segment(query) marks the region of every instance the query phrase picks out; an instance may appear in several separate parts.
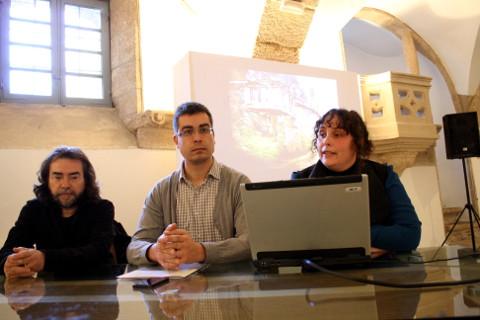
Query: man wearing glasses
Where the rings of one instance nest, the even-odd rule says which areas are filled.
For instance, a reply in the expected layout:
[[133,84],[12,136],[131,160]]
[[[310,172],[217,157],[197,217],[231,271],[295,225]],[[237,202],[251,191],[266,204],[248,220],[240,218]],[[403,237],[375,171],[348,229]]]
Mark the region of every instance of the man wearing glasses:
[[200,103],[190,102],[178,106],[173,119],[174,141],[184,159],[180,168],[161,180],[155,185],[146,198],[137,229],[127,250],[128,263],[140,265],[157,263],[167,269],[177,269],[183,263],[203,262],[208,263],[223,263],[249,259],[250,255],[246,224],[240,192],[240,184],[250,182],[246,176],[216,161],[213,156],[215,141],[212,116],[209,110]]

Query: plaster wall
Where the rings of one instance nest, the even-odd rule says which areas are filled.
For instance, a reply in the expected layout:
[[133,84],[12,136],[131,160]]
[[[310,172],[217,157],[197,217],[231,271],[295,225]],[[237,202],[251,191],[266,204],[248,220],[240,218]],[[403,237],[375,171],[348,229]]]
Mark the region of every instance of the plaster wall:
[[[100,187],[102,197],[113,202],[115,206],[115,216],[124,226],[130,235],[134,232],[143,204],[145,197],[156,181],[170,173],[176,168],[177,163],[175,150],[114,149],[101,149],[103,150],[85,148],[84,151],[94,166]],[[34,197],[32,190],[33,184],[37,183],[36,175],[41,163],[52,149],[37,149],[33,150],[21,149],[0,149],[0,175],[3,181],[0,185],[0,193],[2,197],[0,204],[0,238],[2,242],[6,239],[8,231],[15,222],[22,207],[26,202]]]
[[419,247],[432,247],[439,246],[445,237],[439,185],[436,183],[425,183],[425,181],[438,181],[438,174],[435,166],[422,164],[406,169],[400,177],[403,184],[409,195],[419,217],[422,223],[422,234]]

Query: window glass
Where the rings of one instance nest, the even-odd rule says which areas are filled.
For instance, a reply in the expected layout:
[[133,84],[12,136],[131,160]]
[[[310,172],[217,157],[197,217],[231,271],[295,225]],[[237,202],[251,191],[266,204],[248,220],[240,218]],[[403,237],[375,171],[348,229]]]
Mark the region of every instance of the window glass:
[[11,20],[10,22],[9,37],[11,43],[19,43],[40,45],[51,46],[51,32],[50,25],[42,23]]
[[73,26],[101,30],[101,11],[97,9],[93,9],[70,5],[65,5],[65,18],[64,16],[66,26]]
[[10,67],[15,68],[42,70],[50,71],[52,67],[51,64],[52,57],[51,56],[51,50],[47,48],[42,48],[23,45],[10,45],[9,50],[10,63]]
[[0,80],[0,102],[4,101],[37,103],[70,104],[84,104],[107,105],[111,103],[110,89],[108,0],[0,0]]
[[52,77],[50,73],[38,72],[34,72],[17,70],[13,70],[9,72],[10,88],[10,92],[13,94],[36,95],[39,96],[52,96]]
[[65,30],[65,48],[70,49],[79,49],[91,51],[100,52],[101,50],[101,33],[97,31],[92,31],[66,27]]
[[10,13],[10,17],[15,18],[29,20],[46,22],[50,22],[50,1],[38,0],[11,0]]
[[65,60],[66,72],[73,73],[78,73],[96,75],[102,75],[101,55],[99,54],[86,53],[82,52],[70,51],[66,51],[65,56]]
[[103,99],[103,87],[101,78],[88,77],[67,75],[66,78],[66,96],[69,98],[76,98],[99,99]]

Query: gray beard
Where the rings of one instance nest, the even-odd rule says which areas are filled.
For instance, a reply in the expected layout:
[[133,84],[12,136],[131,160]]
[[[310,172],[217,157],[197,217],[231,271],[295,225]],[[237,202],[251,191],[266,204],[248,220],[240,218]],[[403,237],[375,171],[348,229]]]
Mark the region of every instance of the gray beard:
[[65,204],[60,201],[58,196],[53,196],[53,201],[58,204],[61,208],[66,209],[70,209],[78,207],[79,199],[81,198],[82,194],[81,194],[77,196],[74,196],[74,199],[68,203]]

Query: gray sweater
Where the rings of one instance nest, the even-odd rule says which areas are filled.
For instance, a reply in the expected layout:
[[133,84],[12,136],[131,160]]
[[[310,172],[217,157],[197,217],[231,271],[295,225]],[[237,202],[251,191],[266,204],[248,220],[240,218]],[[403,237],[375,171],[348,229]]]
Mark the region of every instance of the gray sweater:
[[[214,209],[214,222],[224,240],[212,242],[201,242],[206,251],[206,263],[223,263],[249,259],[250,252],[247,229],[240,191],[240,184],[251,182],[246,176],[224,165],[221,165],[220,181]],[[152,263],[146,257],[147,250],[157,239],[168,225],[176,222],[177,187],[181,168],[158,182],[147,196],[137,228],[127,249],[128,262],[137,265],[143,265]]]

